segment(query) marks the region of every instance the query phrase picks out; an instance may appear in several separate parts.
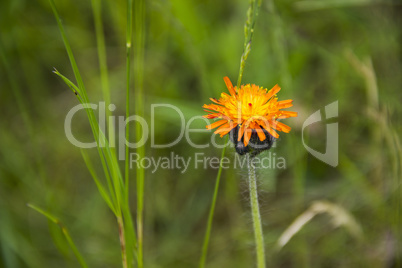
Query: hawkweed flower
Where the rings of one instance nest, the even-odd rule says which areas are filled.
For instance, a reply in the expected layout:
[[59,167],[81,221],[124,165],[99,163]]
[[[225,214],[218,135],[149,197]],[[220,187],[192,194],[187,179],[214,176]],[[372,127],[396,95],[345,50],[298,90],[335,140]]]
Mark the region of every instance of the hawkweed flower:
[[208,114],[202,117],[209,119],[221,119],[205,127],[209,129],[217,128],[214,133],[223,136],[229,133],[231,141],[235,144],[236,152],[242,155],[250,152],[254,156],[261,152],[270,149],[275,139],[279,137],[277,131],[288,133],[291,128],[278,120],[297,116],[297,112],[286,111],[280,110],[294,106],[291,99],[287,100],[279,101],[276,94],[282,89],[276,84],[271,90],[252,84],[241,85],[240,89],[234,87],[228,77],[223,77],[230,94],[222,93],[220,99],[210,98],[213,104],[205,104],[203,107]]

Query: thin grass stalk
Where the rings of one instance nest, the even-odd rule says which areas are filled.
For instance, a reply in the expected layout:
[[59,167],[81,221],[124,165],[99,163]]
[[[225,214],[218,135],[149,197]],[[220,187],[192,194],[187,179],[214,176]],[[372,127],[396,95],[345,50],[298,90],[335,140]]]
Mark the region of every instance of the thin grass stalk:
[[[145,31],[145,1],[140,0],[135,2],[135,37],[136,41],[135,70],[135,105],[135,114],[144,119],[144,101],[143,88],[144,66]],[[139,167],[137,170],[137,177],[136,175],[137,183],[137,263],[139,268],[143,268],[143,221],[144,199],[144,187],[145,171],[143,167]],[[143,133],[141,123],[136,120],[135,131],[136,141],[141,140]],[[137,154],[141,160],[145,155],[145,146],[141,146],[137,148]]]
[[[104,151],[108,149],[108,145],[105,139],[99,140],[99,126],[94,114],[93,110],[86,106],[85,105],[89,103],[89,101],[84,84],[77,65],[69,43],[67,38],[59,15],[53,0],[49,0],[58,25],[71,65],[76,79],[78,84],[78,87],[74,85],[71,81],[61,74],[56,70],[54,72],[63,79],[63,80],[74,92],[80,102],[80,103],[84,105],[95,140],[97,143],[97,147],[106,178],[109,180],[113,180],[114,184],[114,189],[108,189],[116,194],[115,205],[116,211],[120,211],[119,196],[119,191],[120,187],[116,187],[116,180],[113,176],[115,173],[110,170],[113,166],[112,159],[107,157],[108,153]],[[100,146],[101,141],[105,146]],[[115,163],[116,167],[118,165]],[[116,169],[114,167],[113,171]],[[116,161],[115,158],[113,160]]]
[[117,219],[119,231],[119,237],[121,249],[122,260],[123,268],[128,268],[128,264],[126,246],[126,241],[125,230],[123,220],[124,219],[120,216],[118,216]]
[[[199,266],[200,268],[204,268],[205,266],[206,259],[208,250],[208,248],[212,226],[213,217],[217,198],[219,188],[220,180],[222,169],[223,164],[222,160],[224,157],[226,149],[226,145],[222,150],[221,154],[219,170],[216,179],[215,188],[214,190],[213,197],[209,213],[206,232],[205,235],[203,244],[202,253]],[[227,143],[227,138],[225,143]]]
[[253,226],[254,230],[255,240],[256,245],[257,265],[258,268],[265,268],[265,258],[264,241],[262,229],[261,218],[259,209],[258,198],[257,187],[255,167],[253,163],[254,157],[247,153],[247,161],[248,171],[249,183],[250,201],[252,213]]
[[[108,141],[100,128],[95,116],[93,109],[85,105],[90,103],[86,91],[83,81],[66,35],[58,13],[53,0],[49,0],[59,27],[60,32],[76,79],[79,87],[76,86],[69,80],[56,71],[55,73],[59,75],[74,92],[81,104],[83,104],[87,114],[94,137],[97,143],[97,147],[106,178],[111,180],[112,183],[108,184],[110,193],[115,196],[115,204],[114,206],[119,226],[119,234],[124,234],[119,236],[122,245],[126,245],[125,226],[122,222],[122,208],[124,215],[129,210],[126,204],[125,192],[121,193],[125,190],[123,179],[121,175],[118,162],[115,154],[111,150]],[[123,258],[123,267],[127,267],[127,261],[126,250],[122,250]],[[132,237],[133,241],[136,237]]]
[[251,45],[254,32],[255,25],[261,3],[261,0],[250,0],[250,3],[249,8],[247,12],[247,19],[245,24],[244,29],[245,38],[243,46],[243,51],[240,62],[240,67],[238,79],[237,83],[237,87],[240,88],[245,66],[245,63],[251,50]]
[[[92,7],[94,19],[95,31],[97,42],[97,48],[99,63],[100,72],[101,80],[101,85],[103,96],[103,100],[105,101],[106,107],[111,103],[110,90],[108,74],[107,61],[105,41],[103,25],[102,20],[102,11],[101,0],[92,0]],[[111,113],[109,109],[106,109],[106,116],[107,114],[106,120],[108,120]],[[109,138],[112,140],[112,137]]]
[[[93,110],[86,108],[86,110],[89,120],[95,139],[97,142],[97,147],[108,185],[110,194],[114,202],[114,209],[112,209],[118,219],[122,217],[122,212],[121,210],[123,201],[122,200],[121,191],[122,181],[121,176],[116,157],[111,151],[107,140],[103,133],[99,130],[99,126],[94,114]],[[64,76],[60,74],[56,69],[55,72],[56,74],[61,77],[77,96],[78,100],[85,106],[89,101],[85,93],[85,88],[81,89],[76,86],[69,80]],[[119,229],[119,233],[125,233],[124,230]],[[119,228],[124,228],[124,225],[119,225]],[[120,242],[123,244],[126,244],[125,240]],[[124,239],[124,236],[120,236],[120,238]],[[90,171],[90,167],[87,164],[87,166]],[[135,233],[132,237],[135,239]],[[103,146],[99,145],[103,142]],[[105,202],[108,203],[106,199],[105,198]],[[82,91],[82,94],[78,93]],[[123,207],[127,207],[124,204]],[[128,259],[125,256],[124,259]]]
[[88,155],[85,150],[81,149],[81,153],[85,163],[87,167],[97,186],[98,190],[106,203],[107,203],[109,207],[113,212],[116,216],[117,212],[114,206],[115,202],[113,203],[109,195],[109,194],[104,187],[97,175]]
[[[124,249],[125,256],[122,256],[127,259],[128,265],[132,264],[134,257],[133,255],[137,241],[130,210],[129,203],[130,202],[129,197],[129,149],[128,144],[125,144],[125,170],[123,212],[124,218],[123,222],[120,218],[119,225],[120,227],[124,227],[124,224],[127,228],[126,232],[120,233],[121,240],[122,251],[122,253]],[[126,38],[126,120],[130,115],[130,96],[131,74],[131,65],[132,47],[133,25],[133,0],[127,0],[127,15]],[[125,138],[128,142],[130,138],[130,129],[129,125],[126,125],[125,134]],[[125,228],[121,228],[122,232]],[[124,264],[124,258],[123,261]]]
[[44,216],[49,220],[59,226],[67,242],[71,248],[78,261],[83,268],[88,268],[88,266],[85,261],[71,237],[71,236],[66,228],[59,219],[54,216],[51,214],[36,206],[31,204],[27,204],[27,206],[33,209]]
[[[102,9],[101,0],[92,0],[92,7],[94,19],[95,31],[97,43],[97,49],[99,62],[99,66],[101,79],[101,85],[103,98],[105,105],[106,122],[109,126],[109,141],[114,143],[115,137],[115,128],[114,124],[109,124],[109,119],[112,113],[108,108],[111,103],[111,95],[110,88],[108,71],[107,62],[107,55],[105,41],[104,31],[102,19]],[[109,149],[111,149],[112,153],[115,154],[115,147],[113,146]]]
[[[115,155],[112,155],[106,138],[105,138],[103,133],[99,131],[99,126],[92,109],[86,108],[87,113],[89,120],[95,139],[97,142],[97,147],[100,157],[101,161],[108,184],[110,194],[114,202],[114,206],[112,210],[115,214],[117,218],[119,227],[119,236],[121,245],[125,245],[124,226],[121,222],[122,215],[121,208],[122,201],[121,190],[121,175],[118,167],[116,161]],[[56,70],[55,73],[61,77],[72,90],[76,93],[77,97],[84,106],[85,108],[85,104],[89,102],[85,93],[85,89],[83,90],[75,86],[72,82],[62,75]],[[125,246],[122,249],[122,253],[123,267],[127,268],[127,260]],[[101,147],[99,143],[103,141],[105,147]],[[87,162],[87,166],[92,174],[91,169]],[[84,92],[83,97],[78,92]],[[97,180],[94,181],[98,186]],[[107,198],[104,202],[108,203]]]
[[137,241],[134,224],[133,221],[130,208],[128,202],[124,202],[122,208],[123,219],[124,229],[123,228],[124,233],[123,234],[125,238],[125,248],[128,266],[128,267],[132,267],[132,265],[134,262],[134,254],[136,254],[136,247]]
[[[99,147],[97,147],[101,162],[105,176],[110,196],[113,202],[113,205],[114,209],[112,209],[115,215],[117,215],[117,203],[118,203],[115,192],[111,177],[110,171],[106,162],[106,160],[102,152]],[[79,93],[80,89],[70,81],[70,80],[60,73],[55,69],[54,72],[57,75],[66,83],[75,94],[80,103],[83,105],[85,104],[83,99]],[[92,167],[90,163],[86,161],[87,157],[83,153],[84,160],[88,168],[92,175],[91,171]],[[92,116],[91,116],[89,111],[86,109],[88,117],[89,117],[90,124],[92,129],[95,128],[91,120]],[[94,137],[96,137],[95,133],[94,131]],[[99,139],[95,138],[95,141]],[[96,180],[95,181],[97,184]]]
[[[127,19],[126,42],[126,120],[130,115],[130,92],[131,70],[131,64],[132,42],[132,35],[133,29],[132,31],[133,17],[132,18],[133,10],[133,4],[132,0],[127,0]],[[125,144],[125,185],[127,191],[129,183],[129,149],[128,144]],[[130,129],[128,124],[125,129],[125,138],[128,142],[129,138]],[[125,194],[127,199],[128,193],[126,190]]]
[[[121,245],[123,255],[123,264],[125,259],[130,268],[134,260],[134,255],[136,251],[137,239],[131,213],[129,202],[130,202],[129,195],[129,180],[130,176],[129,167],[129,149],[128,144],[125,144],[125,165],[124,194],[124,198],[122,207],[123,219],[118,219],[119,229],[121,232],[119,233],[120,237]],[[131,68],[133,25],[133,0],[127,0],[127,12],[126,41],[126,120],[130,115],[130,102]],[[130,133],[130,129],[129,125],[126,125],[125,134],[125,139],[129,142]]]

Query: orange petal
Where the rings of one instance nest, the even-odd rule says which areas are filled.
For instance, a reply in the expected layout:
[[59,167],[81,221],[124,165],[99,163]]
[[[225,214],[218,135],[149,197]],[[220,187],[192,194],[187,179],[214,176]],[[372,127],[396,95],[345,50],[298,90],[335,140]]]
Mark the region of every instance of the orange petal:
[[266,124],[264,121],[262,125],[265,130],[267,130],[267,132],[271,134],[273,137],[277,138],[280,136],[268,125],[270,124]]
[[208,112],[209,112],[212,114],[204,115],[203,118],[211,119],[216,118],[221,116],[221,114],[217,113],[213,113],[209,111],[205,111]]
[[229,130],[229,129],[226,130],[220,133],[220,137],[222,137],[230,132],[232,129]]
[[256,129],[255,129],[257,133],[260,140],[260,141],[264,141],[266,139],[266,135],[265,134],[259,125],[257,125]]
[[276,127],[276,129],[282,131],[286,133],[290,133],[289,132],[291,129],[292,128],[280,122],[277,122]]
[[246,129],[245,132],[244,141],[244,145],[247,146],[251,137],[252,131],[251,129]]
[[217,104],[221,104],[219,101],[213,98],[209,98],[211,101]]
[[218,117],[213,115],[207,114],[209,115],[204,115],[201,117],[208,119],[212,119]]
[[240,126],[238,133],[238,141],[240,141],[244,133],[244,124]]
[[207,105],[205,103],[202,107],[206,109],[214,110],[218,110],[223,108],[224,107],[219,105],[213,104],[211,104]]
[[281,109],[288,108],[293,106],[292,102],[294,101],[292,100],[288,99],[290,100],[279,101],[277,104],[278,109]]
[[225,134],[231,130],[236,126],[237,126],[237,124],[231,123],[227,123],[223,125],[218,128],[214,133],[216,134],[221,133],[227,131]]
[[236,96],[236,93],[230,80],[226,75],[224,78],[224,80],[226,85],[228,89],[232,96]]
[[267,99],[271,98],[273,96],[279,92],[281,88],[280,88],[278,84],[277,84],[270,90],[269,90],[266,96]]
[[206,126],[206,128],[210,130],[219,126],[227,122],[227,120],[220,120],[218,121],[217,121],[211,124]]
[[218,128],[218,129],[213,132],[216,134],[217,134],[225,130],[229,127],[229,123],[225,123],[227,124],[224,124]]
[[226,129],[222,129],[222,131],[217,132],[215,130],[215,133],[220,133],[221,138],[227,134],[231,131],[236,127],[237,127],[237,124],[232,122],[230,122],[228,123],[229,127],[224,128]]
[[298,113],[297,112],[285,111],[281,111],[281,115],[277,118],[282,119],[292,117],[297,117]]

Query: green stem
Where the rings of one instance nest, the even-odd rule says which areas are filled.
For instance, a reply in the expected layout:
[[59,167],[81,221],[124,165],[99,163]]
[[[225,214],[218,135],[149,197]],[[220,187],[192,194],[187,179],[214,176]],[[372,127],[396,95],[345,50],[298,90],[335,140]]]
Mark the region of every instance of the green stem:
[[[129,147],[127,143],[125,146],[125,162],[124,197],[122,209],[123,217],[124,221],[118,217],[119,225],[120,237],[120,241],[126,242],[121,244],[123,257],[123,267],[131,266],[134,258],[134,252],[138,255],[140,255],[135,247],[138,245],[137,237],[130,210],[129,187],[130,172],[129,165]],[[132,68],[131,64],[133,48],[133,11],[134,9],[133,0],[127,0],[127,17],[126,40],[126,121],[130,115],[130,97],[131,75]],[[130,138],[130,126],[127,124],[125,131],[125,138],[128,142]],[[137,266],[141,268],[140,264]]]
[[254,32],[255,23],[258,16],[258,12],[261,4],[261,0],[250,0],[250,5],[247,14],[247,19],[245,25],[245,38],[244,42],[243,53],[241,57],[239,74],[237,84],[237,88],[240,88],[241,83],[243,75],[245,64],[246,61],[251,50],[251,45]]
[[123,220],[121,216],[118,216],[117,218],[119,229],[119,235],[121,248],[122,258],[123,268],[127,268],[128,266],[127,259],[125,234]]
[[[208,250],[208,246],[210,238],[211,228],[212,230],[212,224],[215,207],[219,186],[222,169],[222,158],[223,160],[225,154],[226,146],[222,149],[222,150],[219,169],[218,172],[216,179],[215,187],[212,202],[209,213],[208,221],[202,250],[202,254],[199,267],[201,268],[205,267],[205,263]],[[226,144],[228,139],[226,137]]]
[[[132,0],[127,0],[127,20],[126,43],[126,121],[130,114],[130,86],[131,62],[132,40],[132,25],[133,21],[132,14],[133,4]],[[129,148],[127,143],[125,146],[125,199],[128,200],[129,174]],[[125,138],[127,142],[129,139],[129,125],[126,125],[125,132]]]
[[[144,72],[144,61],[145,39],[145,1],[141,0],[135,2],[135,38],[136,42],[135,45],[136,49],[135,62],[135,103],[135,114],[143,118],[144,118],[144,90],[143,86]],[[143,268],[143,229],[144,197],[145,171],[143,167],[137,168],[137,244],[137,260],[138,268]],[[141,140],[143,134],[141,122],[137,121],[136,124],[135,134],[137,141]],[[137,148],[137,153],[140,159],[144,158],[145,154],[145,147],[143,145]]]
[[[92,0],[92,5],[94,20],[96,37],[97,43],[97,47],[99,63],[101,79],[101,85],[103,96],[105,102],[106,108],[111,103],[110,91],[108,75],[107,61],[106,50],[105,39],[102,20],[102,9],[100,0]],[[111,114],[110,110],[106,109],[106,116],[107,114],[106,120],[108,121]],[[109,139],[112,140],[112,138]]]
[[259,209],[257,189],[256,176],[255,167],[253,163],[253,157],[248,154],[247,155],[248,172],[249,178],[249,182],[250,200],[252,212],[253,227],[254,229],[256,247],[257,259],[257,268],[265,268],[265,260],[264,241],[262,229],[260,213]]

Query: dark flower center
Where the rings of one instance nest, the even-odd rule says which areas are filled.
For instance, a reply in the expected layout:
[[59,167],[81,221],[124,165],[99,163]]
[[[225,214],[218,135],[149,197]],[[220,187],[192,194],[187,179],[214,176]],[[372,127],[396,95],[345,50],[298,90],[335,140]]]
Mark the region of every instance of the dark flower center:
[[267,138],[263,141],[260,140],[256,130],[253,129],[252,132],[249,142],[247,146],[244,145],[244,141],[245,133],[242,137],[240,141],[238,141],[238,135],[240,126],[238,126],[234,128],[229,132],[229,136],[231,141],[235,146],[235,150],[239,155],[243,155],[247,153],[251,153],[253,157],[254,156],[255,156],[262,152],[271,148],[275,140],[275,138],[264,129],[261,127],[262,130],[266,137]]

